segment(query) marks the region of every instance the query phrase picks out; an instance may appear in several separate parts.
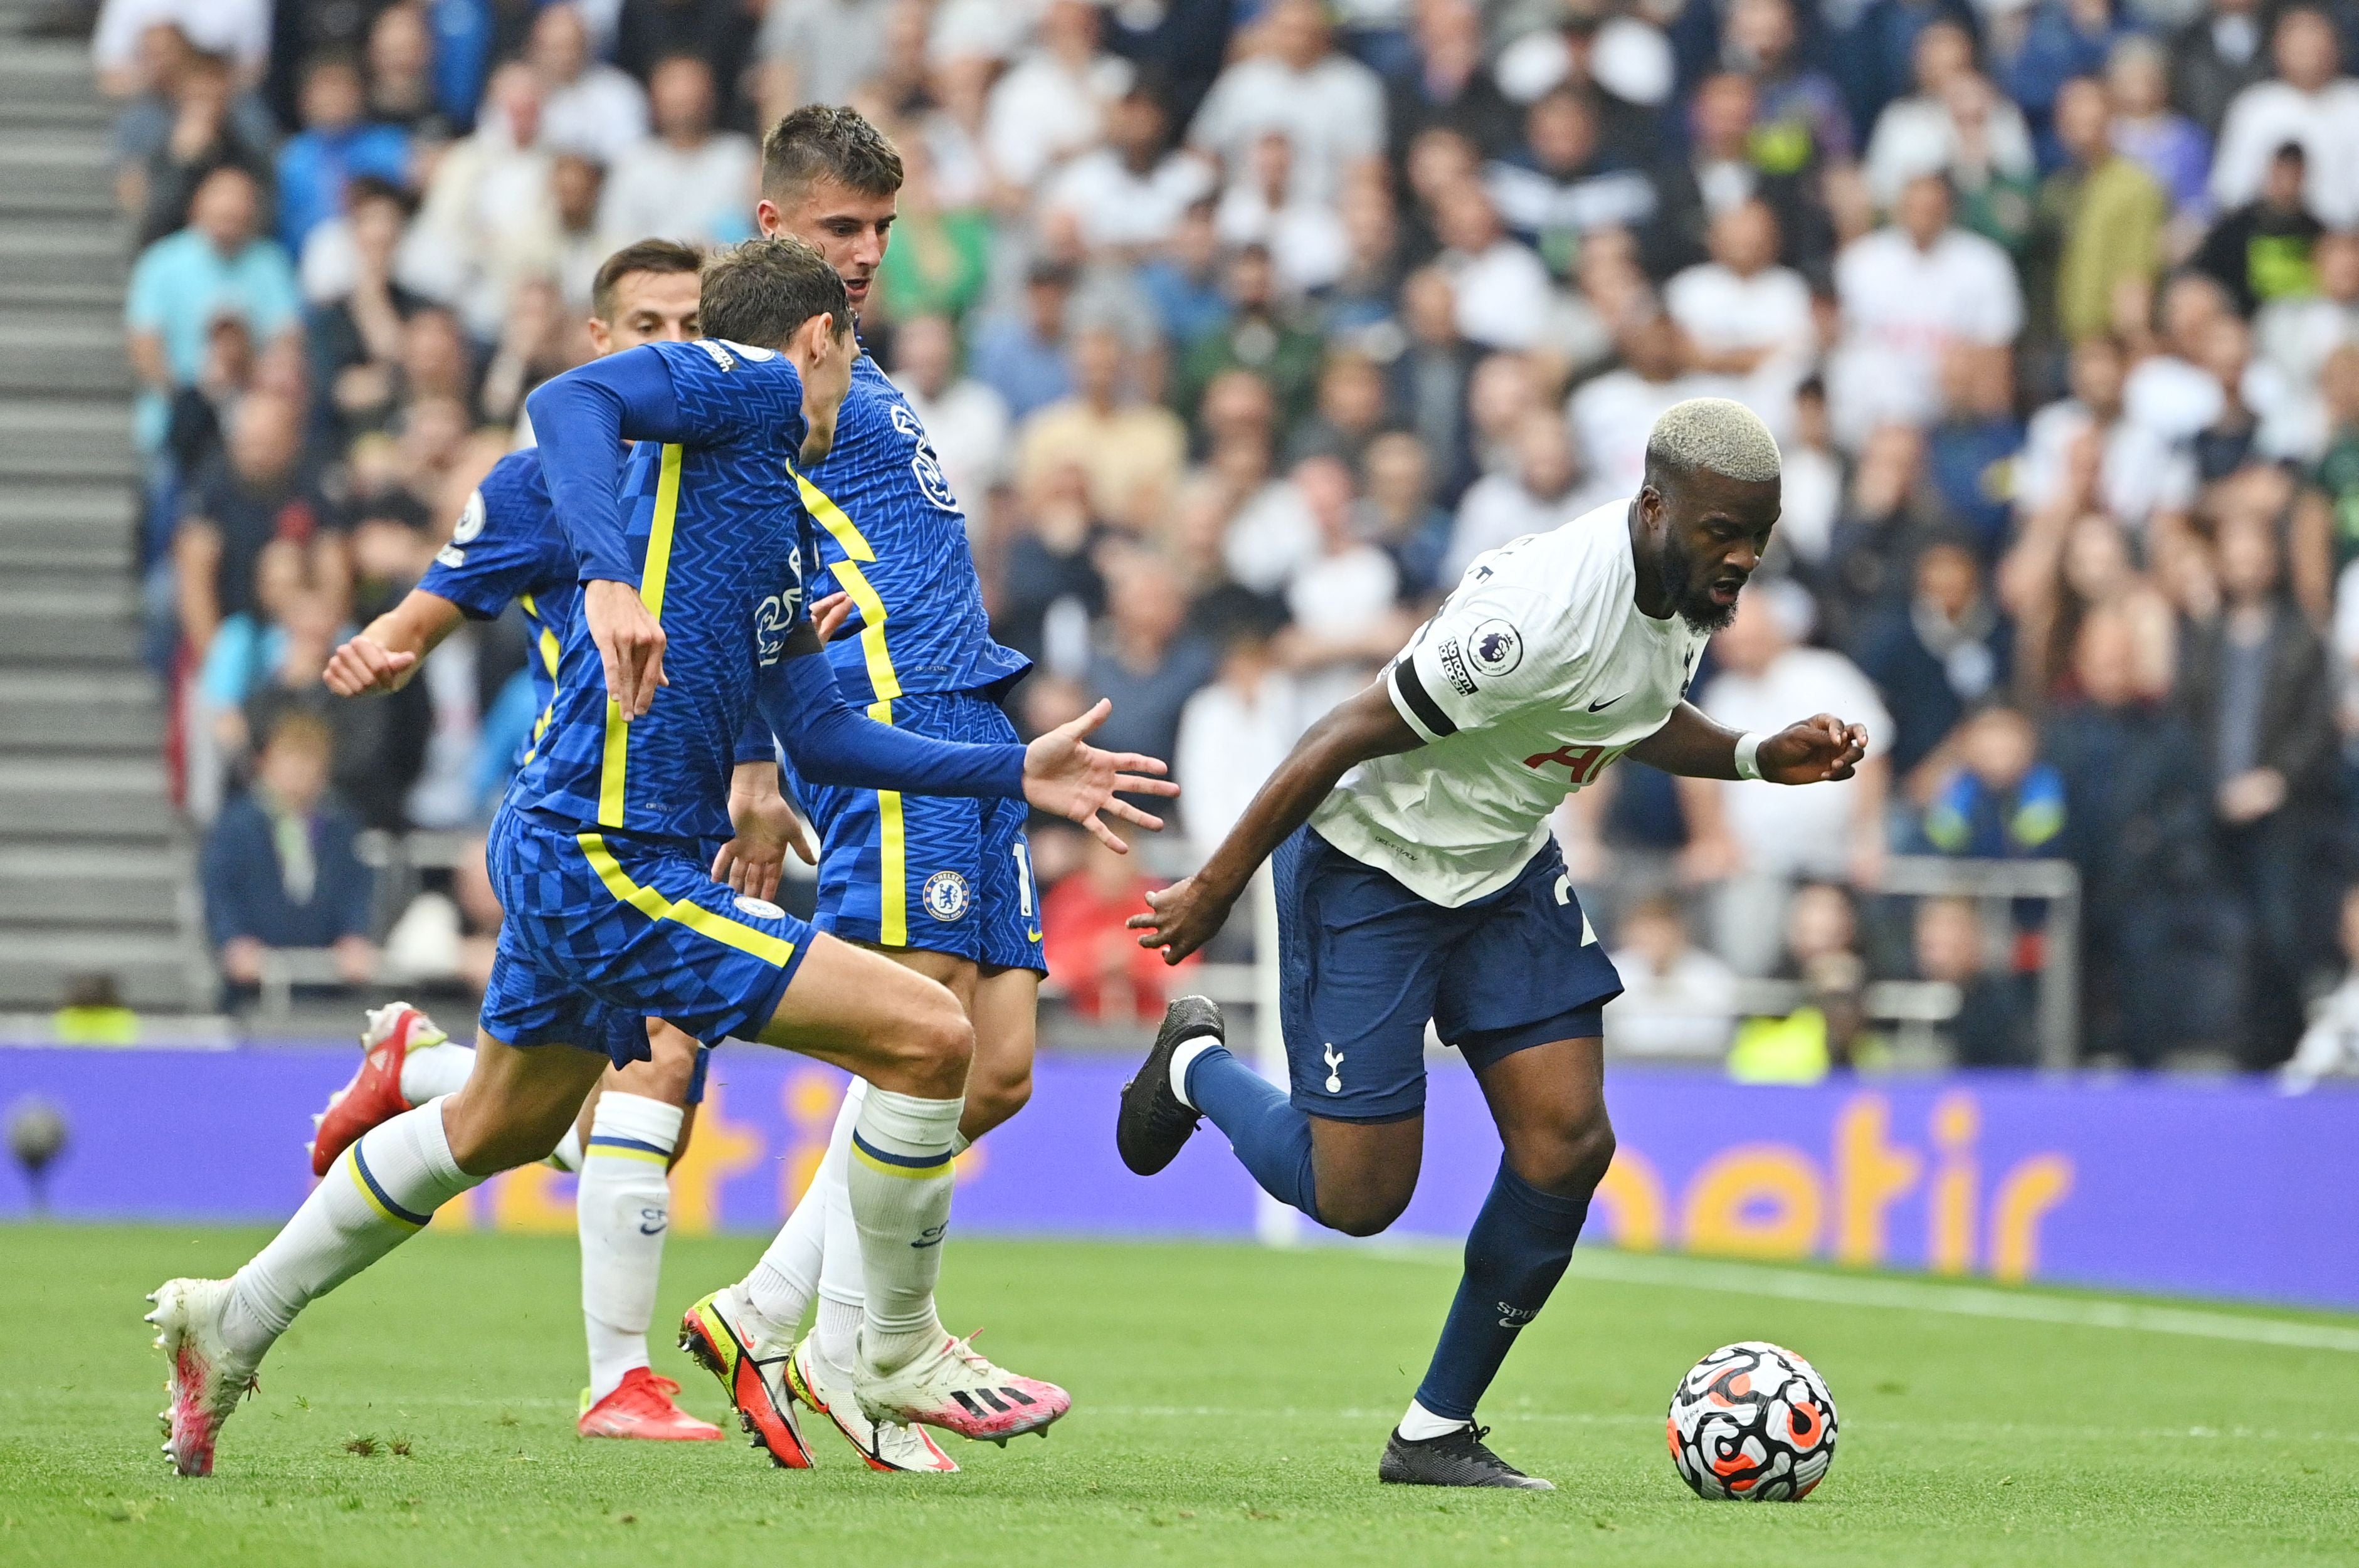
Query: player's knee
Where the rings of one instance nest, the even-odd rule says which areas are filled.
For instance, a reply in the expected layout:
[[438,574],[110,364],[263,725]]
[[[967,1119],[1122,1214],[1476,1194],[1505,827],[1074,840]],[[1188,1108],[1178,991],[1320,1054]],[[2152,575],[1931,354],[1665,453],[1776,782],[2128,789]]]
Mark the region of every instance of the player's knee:
[[973,1026],[948,990],[935,988],[926,1005],[913,1010],[895,1029],[894,1053],[898,1067],[947,1095],[962,1091],[975,1050]]
[[1543,1191],[1567,1197],[1587,1197],[1603,1178],[1614,1154],[1617,1141],[1603,1105],[1569,1118],[1538,1136],[1517,1139],[1509,1163],[1525,1181]]
[[966,1110],[961,1124],[971,1140],[1013,1118],[1027,1104],[1034,1089],[1030,1061],[1005,1065],[990,1062],[978,1055],[969,1074],[966,1093]]
[[477,1117],[456,1106],[445,1110],[445,1133],[455,1164],[469,1175],[486,1176],[546,1159],[562,1140],[573,1118],[560,1108],[542,1116]]
[[1315,1196],[1321,1224],[1353,1238],[1373,1237],[1389,1228],[1407,1208],[1410,1194],[1406,1192],[1347,1190],[1332,1195],[1322,1189]]

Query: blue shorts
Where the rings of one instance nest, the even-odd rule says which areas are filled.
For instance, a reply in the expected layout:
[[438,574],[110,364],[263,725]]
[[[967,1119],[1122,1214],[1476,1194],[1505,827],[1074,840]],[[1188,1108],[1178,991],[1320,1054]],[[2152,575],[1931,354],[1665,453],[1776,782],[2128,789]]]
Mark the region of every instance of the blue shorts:
[[578,830],[539,816],[504,809],[493,825],[486,851],[490,878],[506,914],[479,1023],[494,1038],[520,1048],[560,1042],[603,1052],[618,1065],[648,1058],[645,1019],[660,1018],[709,1046],[732,1034],[753,1039],[767,1024],[811,940],[811,927],[775,905],[739,894],[711,878],[694,846]]
[[[815,925],[823,932],[883,946],[917,948],[950,954],[989,967],[1046,970],[1023,801],[911,795],[798,783],[798,794],[821,832],[823,846]],[[911,695],[870,707],[871,716],[938,741],[1006,744],[1019,738],[997,704],[975,693]]]
[[1425,1033],[1428,1022],[1478,1070],[1517,1051],[1556,1040],[1602,1036],[1602,1007],[1623,989],[1617,972],[1590,931],[1552,840],[1507,887],[1457,909],[1434,905],[1391,877],[1335,849],[1306,825],[1280,847],[1275,860],[1281,971],[1281,1023],[1289,1062],[1293,1106],[1310,1114],[1338,1120],[1380,1123],[1421,1113],[1425,1099]]

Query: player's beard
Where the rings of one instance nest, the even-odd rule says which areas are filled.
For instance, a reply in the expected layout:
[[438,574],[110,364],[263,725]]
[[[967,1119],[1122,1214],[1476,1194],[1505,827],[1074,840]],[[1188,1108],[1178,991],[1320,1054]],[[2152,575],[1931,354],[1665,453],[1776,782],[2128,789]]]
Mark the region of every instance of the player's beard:
[[1698,573],[1696,561],[1677,528],[1666,527],[1658,557],[1660,581],[1677,585],[1676,612],[1696,633],[1708,635],[1726,628],[1735,616],[1736,601],[1734,598],[1724,606],[1711,598],[1711,584]]

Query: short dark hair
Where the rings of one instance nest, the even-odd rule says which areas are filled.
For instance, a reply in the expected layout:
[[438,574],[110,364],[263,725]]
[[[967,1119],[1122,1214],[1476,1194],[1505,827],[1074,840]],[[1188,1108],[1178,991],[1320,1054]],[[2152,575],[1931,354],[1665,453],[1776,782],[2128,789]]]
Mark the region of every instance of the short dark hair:
[[902,160],[888,139],[857,110],[851,107],[810,103],[785,115],[771,129],[763,142],[762,195],[774,201],[794,195],[820,178],[830,178],[861,194],[882,196],[897,192],[906,178]]
[[852,318],[848,297],[841,277],[813,246],[792,235],[754,238],[715,254],[702,268],[700,311],[704,334],[756,348],[773,349],[782,345],[812,317],[826,315],[839,336],[850,329]]
[[624,277],[636,272],[661,275],[700,274],[705,258],[696,247],[673,240],[646,239],[623,247],[605,259],[595,275],[592,293],[592,314],[601,320],[610,320],[614,313],[614,291]]

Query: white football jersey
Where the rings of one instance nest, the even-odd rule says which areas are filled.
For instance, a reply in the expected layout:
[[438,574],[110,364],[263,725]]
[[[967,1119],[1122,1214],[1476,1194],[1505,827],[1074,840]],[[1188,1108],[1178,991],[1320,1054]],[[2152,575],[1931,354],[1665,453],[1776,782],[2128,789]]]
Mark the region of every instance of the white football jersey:
[[1311,816],[1314,828],[1339,849],[1385,871],[1432,903],[1455,908],[1507,886],[1547,840],[1549,816],[1567,795],[1596,779],[1623,752],[1660,730],[1682,698],[1708,638],[1677,616],[1657,621],[1637,609],[1626,497],[1599,507],[1551,531],[1525,536],[1475,558],[1455,590],[1396,659],[1384,678],[1394,707],[1428,744],[1408,752],[1369,760],[1347,776]]

